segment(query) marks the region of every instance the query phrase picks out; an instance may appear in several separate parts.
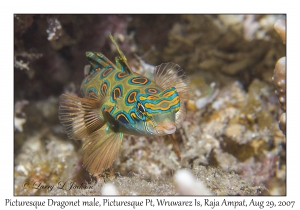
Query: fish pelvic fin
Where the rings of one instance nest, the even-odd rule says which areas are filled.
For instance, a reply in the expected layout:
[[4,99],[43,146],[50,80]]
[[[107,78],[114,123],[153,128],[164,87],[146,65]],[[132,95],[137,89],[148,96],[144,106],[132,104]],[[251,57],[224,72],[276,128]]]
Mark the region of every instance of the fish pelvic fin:
[[81,98],[73,95],[63,94],[60,98],[59,115],[59,119],[64,127],[67,134],[70,139],[79,140],[86,138],[95,131],[99,129],[103,126],[105,122],[102,114],[98,111],[102,104],[100,98]]
[[123,133],[119,132],[115,132],[110,128],[108,124],[105,125],[90,135],[86,140],[83,145],[83,165],[88,169],[89,173],[95,176],[111,166],[117,155],[121,147],[123,137]]
[[172,134],[167,135],[169,136],[169,137],[172,141],[173,145],[173,149],[177,157],[179,162],[181,161],[181,156],[178,143],[174,137],[173,138]]

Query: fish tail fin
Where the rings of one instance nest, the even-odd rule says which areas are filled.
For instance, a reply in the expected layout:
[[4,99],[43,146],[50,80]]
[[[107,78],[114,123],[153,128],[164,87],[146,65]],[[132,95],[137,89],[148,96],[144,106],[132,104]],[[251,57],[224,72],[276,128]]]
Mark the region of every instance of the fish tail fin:
[[83,145],[83,163],[84,167],[86,167],[90,174],[94,175],[94,176],[100,173],[111,166],[119,151],[121,147],[123,137],[123,133],[119,132],[115,132],[110,128],[108,124],[105,125],[90,135],[86,140]]
[[70,139],[81,140],[89,135],[103,126],[105,122],[102,113],[98,111],[102,105],[100,99],[95,99],[89,98],[91,99],[81,98],[76,96],[64,94],[60,98],[59,115],[59,119],[64,127],[67,134]]

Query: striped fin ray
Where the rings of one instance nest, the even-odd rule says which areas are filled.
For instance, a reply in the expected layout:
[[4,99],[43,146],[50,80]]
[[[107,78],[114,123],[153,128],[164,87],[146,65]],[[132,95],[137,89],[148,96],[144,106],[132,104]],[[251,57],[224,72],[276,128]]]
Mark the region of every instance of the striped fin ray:
[[177,64],[175,64],[170,62],[168,63],[164,63],[156,67],[155,71],[154,72],[154,82],[159,86],[165,90],[171,88],[171,87],[175,87],[177,92],[178,92],[180,98],[185,99],[189,99],[189,98],[188,78],[181,67]]
[[88,59],[91,65],[92,69],[96,70],[97,69],[101,69],[106,68],[110,66],[111,67],[116,68],[116,66],[105,56],[101,53],[97,52],[93,52],[90,51],[86,52],[86,56]]
[[102,105],[100,99],[87,99],[65,94],[60,97],[59,116],[60,122],[62,123],[69,138],[76,140],[81,140],[100,128],[104,125],[104,119],[101,113],[97,111]]
[[92,134],[89,137],[83,144],[83,164],[92,175],[96,175],[100,173],[111,166],[121,147],[123,135],[124,134],[119,132],[115,132],[109,128],[108,124],[105,124],[102,128],[96,131]]

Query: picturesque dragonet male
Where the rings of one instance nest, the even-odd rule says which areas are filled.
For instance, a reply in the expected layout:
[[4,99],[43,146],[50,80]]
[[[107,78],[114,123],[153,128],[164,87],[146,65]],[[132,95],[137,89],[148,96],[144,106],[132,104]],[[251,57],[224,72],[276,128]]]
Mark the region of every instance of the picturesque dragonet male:
[[[84,140],[83,149],[83,164],[91,174],[96,175],[100,173],[111,166],[121,146],[124,133],[128,134],[150,136],[160,136],[173,134],[185,117],[184,101],[188,98],[188,92],[187,79],[182,69],[177,64],[169,63],[164,63],[156,67],[153,81],[132,71],[125,56],[111,35],[109,36],[116,47],[120,55],[116,57],[116,64],[113,63],[101,53],[95,52],[86,52],[86,56],[91,64],[89,68],[84,70],[86,77],[82,82],[80,90],[81,97],[64,94],[60,97],[59,118],[64,127],[69,138],[77,140]],[[176,141],[171,137],[173,141],[174,150],[180,160],[180,152]]]

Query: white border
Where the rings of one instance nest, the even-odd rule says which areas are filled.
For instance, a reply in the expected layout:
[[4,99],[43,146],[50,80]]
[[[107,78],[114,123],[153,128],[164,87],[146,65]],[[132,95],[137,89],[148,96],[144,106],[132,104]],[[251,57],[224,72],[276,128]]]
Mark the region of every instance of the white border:
[[[52,197],[13,197],[13,107],[13,90],[14,86],[13,75],[13,14],[16,13],[122,13],[187,13],[212,13],[216,14],[223,13],[231,14],[254,13],[287,13],[287,79],[288,89],[287,100],[288,104],[287,123],[287,196],[247,197],[245,198],[249,203],[252,198],[263,201],[270,200],[277,202],[281,200],[290,201],[297,201],[293,209],[298,209],[300,205],[296,198],[299,198],[299,173],[300,175],[298,154],[300,140],[297,132],[299,128],[298,120],[300,119],[300,110],[299,97],[300,95],[299,78],[300,80],[298,60],[299,62],[299,15],[298,6],[295,1],[264,1],[260,0],[242,1],[187,1],[146,1],[122,1],[118,0],[110,1],[59,1],[55,0],[49,1],[35,1],[31,0],[23,1],[19,1],[2,2],[0,10],[1,50],[1,74],[0,87],[2,100],[1,101],[1,147],[1,175],[0,188],[1,194],[0,205],[6,209],[4,199],[33,200],[46,200]],[[53,197],[58,200],[66,200],[88,199],[92,200],[92,197]],[[121,197],[114,199],[123,200],[145,200],[150,197]],[[169,200],[193,200],[195,197],[164,197]],[[245,199],[240,197],[219,197],[214,199],[222,201],[225,198],[229,200],[240,200]],[[222,207],[222,209],[232,209],[232,207]],[[211,209],[211,207],[203,207],[200,209]],[[53,207],[48,207],[42,209],[53,209]],[[28,209],[33,207],[21,207]],[[177,209],[183,207],[171,207]],[[100,196],[96,199],[103,199]],[[71,209],[69,206],[64,209]],[[125,207],[126,210],[132,207]],[[274,209],[284,209],[278,207]],[[156,197],[149,198],[156,199]]]

